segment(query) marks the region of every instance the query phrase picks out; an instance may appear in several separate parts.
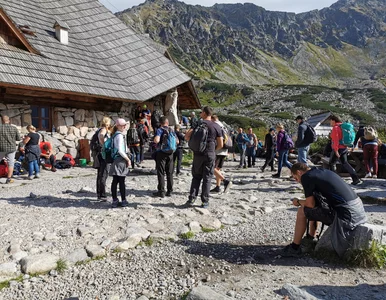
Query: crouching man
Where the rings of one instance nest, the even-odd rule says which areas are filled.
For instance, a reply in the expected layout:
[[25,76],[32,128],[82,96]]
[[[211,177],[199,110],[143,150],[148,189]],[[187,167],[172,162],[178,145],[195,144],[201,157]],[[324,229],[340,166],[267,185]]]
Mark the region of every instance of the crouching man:
[[324,169],[310,168],[304,163],[295,163],[291,169],[291,173],[296,181],[302,184],[306,198],[305,200],[293,199],[293,205],[299,207],[296,220],[294,238],[292,243],[283,249],[282,256],[286,257],[293,256],[298,256],[302,254],[301,245],[303,236],[307,228],[307,220],[310,221],[310,230],[305,239],[313,239],[316,234],[315,220],[321,222],[328,226],[332,226],[331,237],[331,241],[334,249],[341,257],[351,246],[351,239],[353,234],[353,230],[359,225],[365,223],[367,219],[361,199],[356,194],[350,186],[335,173],[329,170]]

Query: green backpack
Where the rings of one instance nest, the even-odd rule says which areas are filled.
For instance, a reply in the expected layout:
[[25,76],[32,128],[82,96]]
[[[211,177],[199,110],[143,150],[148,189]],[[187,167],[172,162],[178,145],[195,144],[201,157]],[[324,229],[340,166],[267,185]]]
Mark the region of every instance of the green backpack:
[[112,163],[117,156],[118,149],[114,147],[114,145],[113,141],[116,135],[121,133],[116,133],[110,137],[107,138],[103,145],[101,153],[103,159],[108,163]]

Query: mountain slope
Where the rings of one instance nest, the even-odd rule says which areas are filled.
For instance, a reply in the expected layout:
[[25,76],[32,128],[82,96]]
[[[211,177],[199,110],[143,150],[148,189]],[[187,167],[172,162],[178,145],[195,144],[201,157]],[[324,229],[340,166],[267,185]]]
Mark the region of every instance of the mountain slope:
[[211,7],[193,6],[174,0],[148,0],[143,4],[117,14],[124,22],[139,32],[146,33],[153,39],[167,46],[178,63],[189,73],[198,78],[253,85],[268,84],[314,84],[338,87],[360,87],[367,86],[380,87],[382,83],[386,85],[386,55],[384,51],[386,44],[386,0],[341,0],[327,8],[300,14],[268,11],[253,4],[217,4]]

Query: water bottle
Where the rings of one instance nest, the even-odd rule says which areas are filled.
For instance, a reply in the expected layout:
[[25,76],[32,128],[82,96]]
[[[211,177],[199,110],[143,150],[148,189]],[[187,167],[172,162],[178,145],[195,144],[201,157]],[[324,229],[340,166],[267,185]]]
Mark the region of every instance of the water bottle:
[[52,133],[51,131],[53,137],[54,132],[55,134],[56,129],[53,123],[52,128]]

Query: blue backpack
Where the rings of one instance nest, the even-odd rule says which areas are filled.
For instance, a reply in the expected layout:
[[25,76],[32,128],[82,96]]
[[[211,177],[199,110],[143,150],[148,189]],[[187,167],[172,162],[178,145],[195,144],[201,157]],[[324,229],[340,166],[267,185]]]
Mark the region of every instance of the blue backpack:
[[175,133],[169,129],[163,129],[164,132],[162,136],[161,145],[160,150],[165,153],[170,154],[174,153],[177,148],[177,138]]
[[355,140],[355,136],[356,134],[354,128],[354,127],[351,123],[347,122],[340,124],[340,127],[342,131],[342,138],[339,142],[340,145],[343,145],[349,147],[353,147],[353,144]]
[[117,156],[118,152],[118,149],[114,147],[114,145],[113,141],[116,135],[121,133],[116,133],[110,137],[107,138],[103,145],[101,153],[103,159],[108,163],[112,163]]

